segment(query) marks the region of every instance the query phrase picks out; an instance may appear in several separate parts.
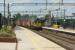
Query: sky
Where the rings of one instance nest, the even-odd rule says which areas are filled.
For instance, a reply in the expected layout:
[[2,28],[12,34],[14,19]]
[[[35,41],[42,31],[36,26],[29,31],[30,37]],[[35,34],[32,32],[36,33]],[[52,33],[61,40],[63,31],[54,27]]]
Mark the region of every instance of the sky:
[[[29,2],[27,3],[32,2],[45,2],[47,0],[6,0],[6,3],[26,3]],[[75,3],[75,0],[63,0],[63,2],[70,3]],[[51,2],[56,3],[62,1],[60,0],[48,0],[48,2]],[[0,3],[3,3],[4,0],[0,0]]]
[[[24,10],[28,11],[26,10],[31,10],[31,11],[44,9],[47,7],[45,6],[13,6],[11,7],[10,5],[10,11],[26,11]],[[11,3],[9,4],[14,3],[45,3],[47,1],[45,0],[6,0],[6,3]],[[62,6],[62,9],[66,9],[66,14],[69,15],[67,14],[71,15],[72,12],[75,12],[75,7],[73,6],[65,6],[67,7]],[[61,2],[61,0],[48,0],[48,3],[57,3]],[[64,3],[75,3],[75,0],[63,0]],[[59,6],[49,6],[48,9],[50,10],[54,9],[52,10],[59,8]],[[3,11],[3,6],[0,6],[0,11]],[[3,3],[3,0],[0,0],[0,3]],[[6,12],[7,10],[7,5],[6,7]],[[57,12],[52,12],[55,13]]]

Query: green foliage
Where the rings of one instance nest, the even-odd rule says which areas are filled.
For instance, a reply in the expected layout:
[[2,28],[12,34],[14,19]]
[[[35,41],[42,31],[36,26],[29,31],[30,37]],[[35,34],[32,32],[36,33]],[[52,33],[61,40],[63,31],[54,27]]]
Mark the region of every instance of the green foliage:
[[49,15],[47,15],[49,14],[45,15],[45,19],[49,19]]
[[15,20],[22,19],[27,19],[34,20],[38,17],[35,15],[30,15],[26,14],[22,15],[19,13],[18,13],[14,15],[13,16]]
[[29,19],[30,17],[27,13],[26,15],[22,15],[22,18],[20,19]]
[[36,19],[38,17],[36,15],[32,15],[31,14],[30,19]]
[[8,25],[7,27],[3,27],[0,31],[0,37],[10,37],[15,36],[15,34],[12,30],[11,27],[10,29]]
[[20,13],[18,13],[12,16],[16,19],[16,20],[21,18],[22,17]]

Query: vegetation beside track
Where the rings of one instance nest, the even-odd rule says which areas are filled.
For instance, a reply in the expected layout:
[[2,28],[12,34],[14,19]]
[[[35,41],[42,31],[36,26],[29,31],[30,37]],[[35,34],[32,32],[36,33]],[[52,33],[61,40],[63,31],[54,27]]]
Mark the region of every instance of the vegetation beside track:
[[8,28],[4,27],[0,30],[0,37],[9,37],[16,36],[11,27],[12,26],[8,26],[6,27]]

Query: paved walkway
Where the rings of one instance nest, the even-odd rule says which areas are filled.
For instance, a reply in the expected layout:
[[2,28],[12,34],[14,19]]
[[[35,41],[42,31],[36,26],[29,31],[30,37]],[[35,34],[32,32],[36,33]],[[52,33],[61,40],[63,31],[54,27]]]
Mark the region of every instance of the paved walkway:
[[1,42],[0,43],[0,50],[15,50],[16,44],[17,43],[7,43],[3,42],[5,43]]
[[65,49],[58,45],[48,40],[37,34],[25,28],[17,26],[15,29],[15,32],[17,37],[19,41],[18,46],[18,50],[65,50]]

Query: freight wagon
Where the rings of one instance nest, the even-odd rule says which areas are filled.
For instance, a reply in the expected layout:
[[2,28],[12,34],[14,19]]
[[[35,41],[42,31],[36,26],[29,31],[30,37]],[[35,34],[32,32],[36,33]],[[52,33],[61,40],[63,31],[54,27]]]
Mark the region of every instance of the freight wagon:
[[16,25],[27,27],[30,27],[32,24],[31,20],[27,20],[23,19],[25,20],[18,20],[16,21]]

